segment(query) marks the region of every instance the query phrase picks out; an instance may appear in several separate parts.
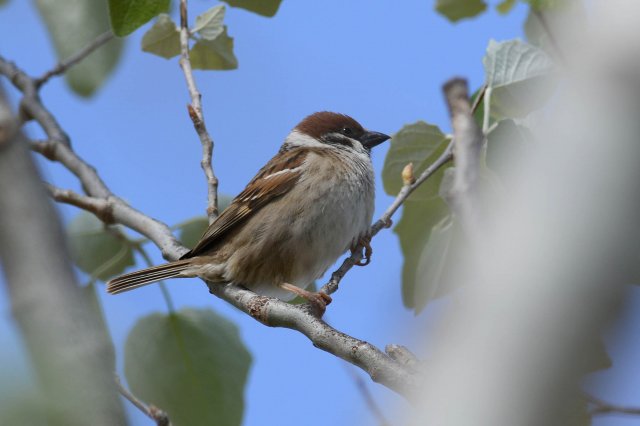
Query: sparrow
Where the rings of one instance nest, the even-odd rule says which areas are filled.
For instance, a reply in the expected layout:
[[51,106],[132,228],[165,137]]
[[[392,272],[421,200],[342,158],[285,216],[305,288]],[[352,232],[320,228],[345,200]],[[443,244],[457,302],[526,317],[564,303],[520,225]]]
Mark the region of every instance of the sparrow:
[[371,149],[391,138],[383,133],[365,130],[357,121],[346,115],[326,111],[314,113],[302,120],[289,134],[278,152],[257,174],[234,200],[209,226],[193,249],[176,261],[126,274],[107,282],[107,291],[112,294],[122,293],[151,283],[172,278],[199,277],[207,281],[220,284],[233,283],[241,285],[259,294],[287,301],[298,295],[318,306],[323,311],[332,298],[324,293],[305,290],[317,279],[347,250],[355,251],[364,246],[367,259],[371,254],[369,233],[374,207],[374,173],[371,160]]

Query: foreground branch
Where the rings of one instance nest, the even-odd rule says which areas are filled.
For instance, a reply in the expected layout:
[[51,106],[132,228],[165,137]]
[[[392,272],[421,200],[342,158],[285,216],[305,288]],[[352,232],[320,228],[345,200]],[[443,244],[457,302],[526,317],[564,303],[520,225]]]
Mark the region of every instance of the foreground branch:
[[94,295],[78,286],[66,246],[64,231],[54,208],[48,200],[37,170],[20,132],[3,132],[1,128],[13,119],[8,102],[0,87],[0,135],[8,135],[7,139],[0,138],[0,247],[0,259],[13,315],[19,328],[44,398],[43,406],[48,420],[56,424],[79,425],[90,419],[92,425],[112,425],[125,424],[124,414],[110,375],[115,366],[113,348],[97,311],[92,304]]
[[179,63],[183,71],[191,99],[191,103],[188,107],[188,112],[202,145],[202,153],[201,166],[203,170],[207,181],[208,193],[208,200],[207,215],[209,219],[209,223],[212,223],[218,215],[218,180],[214,173],[212,165],[212,156],[214,144],[212,139],[207,130],[202,112],[201,95],[197,88],[193,74],[189,54],[189,34],[187,14],[187,0],[181,0],[180,5],[180,38],[181,54]]
[[447,197],[453,211],[460,219],[467,232],[476,234],[480,227],[480,216],[478,199],[479,195],[478,187],[480,166],[479,160],[483,141],[483,135],[474,118],[468,94],[468,88],[466,80],[455,78],[446,83],[443,88],[451,118],[455,141],[455,165],[452,185],[447,191]]

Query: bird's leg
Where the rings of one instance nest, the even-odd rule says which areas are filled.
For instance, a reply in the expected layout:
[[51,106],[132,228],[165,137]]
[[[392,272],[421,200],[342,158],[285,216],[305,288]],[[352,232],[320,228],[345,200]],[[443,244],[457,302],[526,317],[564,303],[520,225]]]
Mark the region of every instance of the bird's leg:
[[283,283],[279,286],[285,290],[293,293],[307,300],[319,309],[322,315],[326,311],[326,306],[332,302],[332,298],[327,294],[321,291],[317,292],[311,292],[291,284],[287,283]]
[[355,247],[351,249],[352,253],[356,252],[358,250],[364,250],[362,259],[353,265],[360,266],[365,266],[369,264],[371,260],[371,256],[373,251],[370,245],[371,239],[372,237],[369,235],[365,235],[359,239],[358,243]]

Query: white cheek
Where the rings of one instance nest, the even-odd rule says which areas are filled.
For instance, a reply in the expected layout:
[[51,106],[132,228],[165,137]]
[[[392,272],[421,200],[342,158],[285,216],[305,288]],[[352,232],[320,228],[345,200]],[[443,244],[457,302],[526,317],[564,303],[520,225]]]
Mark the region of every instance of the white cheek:
[[315,147],[326,147],[326,145],[314,138],[308,135],[301,133],[297,130],[293,130],[287,137],[284,143],[292,146]]

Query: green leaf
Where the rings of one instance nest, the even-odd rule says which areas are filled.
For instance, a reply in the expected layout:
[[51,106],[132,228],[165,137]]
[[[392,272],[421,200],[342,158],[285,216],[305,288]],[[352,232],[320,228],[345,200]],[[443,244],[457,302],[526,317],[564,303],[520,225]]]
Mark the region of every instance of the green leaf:
[[202,39],[197,41],[190,51],[190,58],[193,69],[214,70],[229,70],[238,68],[238,62],[233,52],[233,39],[227,35],[227,30],[225,25],[223,33],[213,40],[208,40]]
[[165,58],[169,59],[180,54],[180,33],[178,28],[169,15],[165,14],[160,14],[157,20],[154,24],[144,35],[141,42],[142,50]]
[[486,3],[482,0],[437,0],[435,7],[436,11],[443,15],[452,22],[460,21],[459,20],[476,16],[485,11],[487,7]]
[[[51,35],[58,59],[63,60],[76,53],[90,43],[99,35],[110,29],[106,0],[36,0],[37,7]],[[82,61],[66,72],[65,77],[72,90],[82,96],[90,96],[101,85],[111,72],[120,58],[122,47],[122,41],[116,39],[109,42],[95,51]]]
[[197,17],[194,26],[191,30],[191,33],[197,32],[204,40],[215,40],[224,30],[223,22],[225,14],[225,5],[217,5]]
[[483,59],[487,85],[492,89],[491,96],[491,114],[511,118],[524,116],[542,105],[550,95],[554,87],[553,71],[554,67],[552,62],[545,52],[533,46],[518,40],[503,42],[498,42],[491,40],[487,49],[487,53]]
[[278,10],[279,7],[282,0],[222,0],[231,6],[234,7],[242,8],[263,16],[270,17],[274,16]]
[[447,206],[441,198],[437,197],[430,200],[422,200],[414,201],[408,200],[404,203],[402,217],[394,229],[399,239],[404,259],[402,274],[402,297],[404,305],[417,313],[421,311],[430,298],[438,296],[442,293],[438,290],[438,283],[428,282],[424,275],[424,266],[431,261],[422,255],[428,245],[432,232],[432,228],[447,216],[449,212]]
[[8,0],[0,0],[0,6],[6,5],[8,2]]
[[532,9],[540,11],[548,9],[556,8],[557,7],[562,6],[567,3],[570,3],[565,0],[523,0],[530,5]]
[[[439,127],[420,121],[413,124],[407,125],[392,137],[391,144],[386,156],[382,176],[385,191],[390,195],[396,195],[403,186],[401,172],[408,163],[414,163],[414,176],[419,176],[444,150],[449,142],[449,138],[441,132]],[[439,180],[442,175],[437,173],[433,176],[412,193],[411,200],[435,198],[438,194]]]
[[105,281],[115,275],[122,273],[126,267],[134,264],[133,252],[131,246],[128,242],[117,237],[106,230],[104,224],[92,214],[86,212],[82,212],[70,222],[67,230],[72,258],[80,269],[86,273],[101,280]]
[[129,335],[125,345],[125,375],[133,393],[141,399],[166,411],[173,424],[177,426],[192,425],[240,425],[243,416],[244,402],[244,390],[251,361],[251,356],[240,339],[236,326],[210,309],[185,309],[173,314],[154,314],[140,319]]
[[418,314],[429,301],[442,296],[453,289],[451,274],[454,264],[453,260],[455,253],[454,246],[455,224],[451,216],[446,216],[432,228],[426,245],[422,249],[416,267],[416,281],[414,285],[413,307]]
[[167,12],[170,5],[170,0],[109,0],[109,12],[111,20],[111,24],[114,34],[121,37],[128,35],[160,13]]
[[496,6],[497,11],[502,14],[506,14],[508,13],[512,10],[516,3],[516,0],[503,0],[501,3]]

